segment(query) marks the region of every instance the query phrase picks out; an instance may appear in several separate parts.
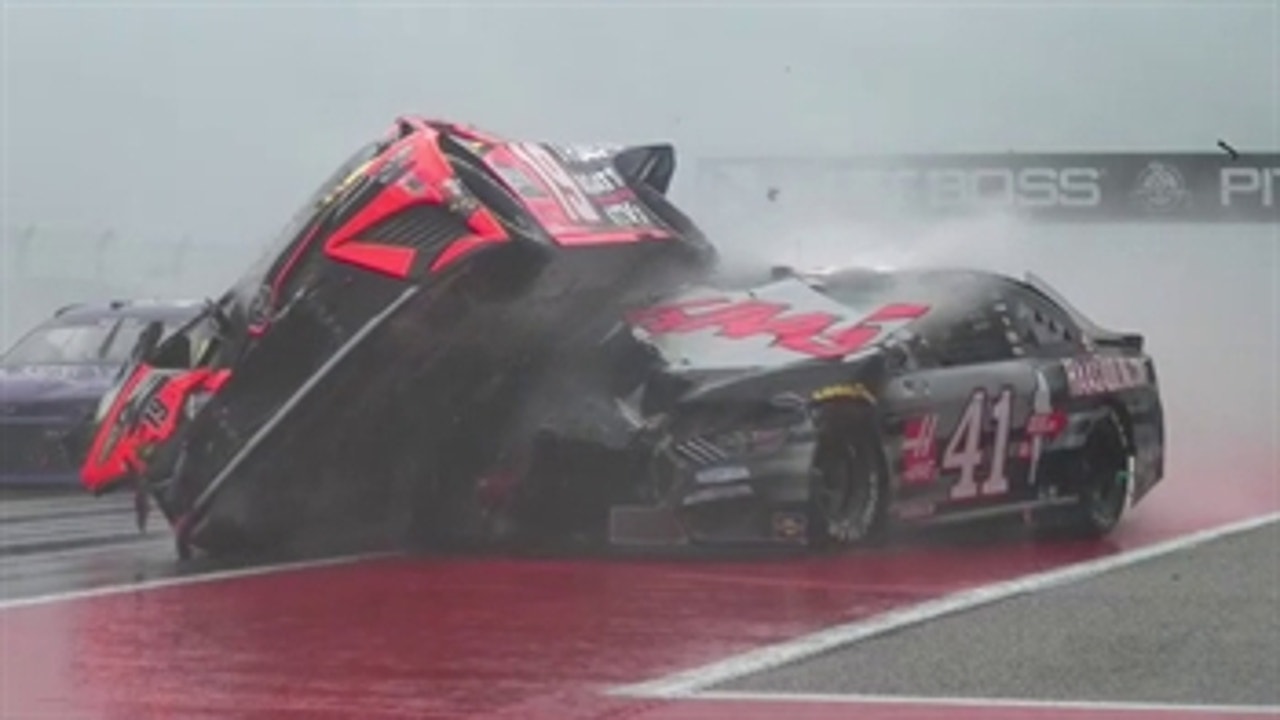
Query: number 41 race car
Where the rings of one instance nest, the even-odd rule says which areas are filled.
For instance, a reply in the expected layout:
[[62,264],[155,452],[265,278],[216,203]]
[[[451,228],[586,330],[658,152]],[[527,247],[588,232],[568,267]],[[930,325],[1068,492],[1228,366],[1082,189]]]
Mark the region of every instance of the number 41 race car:
[[[631,314],[629,331],[616,337],[615,356],[631,354],[631,383],[615,378],[617,415],[630,420],[621,442],[584,429],[610,427],[609,411],[597,410],[592,423],[586,403],[566,408],[565,399],[585,396],[561,391],[532,409],[543,429],[525,494],[557,528],[572,527],[616,544],[783,543],[831,546],[874,540],[891,524],[970,519],[1024,512],[1040,530],[1101,536],[1113,529],[1128,506],[1145,496],[1164,475],[1164,423],[1155,370],[1140,334],[1110,332],[1094,324],[1037,277],[1019,281],[994,273],[947,269],[890,271],[848,269],[819,274],[787,272],[750,287],[697,287]],[[601,496],[601,484],[615,489],[594,508],[584,502]],[[556,432],[556,421],[574,429]]]

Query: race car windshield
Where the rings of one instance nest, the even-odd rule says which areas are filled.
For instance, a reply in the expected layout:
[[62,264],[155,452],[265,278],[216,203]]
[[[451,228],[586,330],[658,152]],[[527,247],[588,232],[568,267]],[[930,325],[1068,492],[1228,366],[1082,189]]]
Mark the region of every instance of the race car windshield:
[[147,322],[136,318],[109,318],[98,321],[47,325],[37,328],[21,339],[0,360],[0,366],[11,367],[30,365],[53,365],[122,364],[128,361],[133,348]]

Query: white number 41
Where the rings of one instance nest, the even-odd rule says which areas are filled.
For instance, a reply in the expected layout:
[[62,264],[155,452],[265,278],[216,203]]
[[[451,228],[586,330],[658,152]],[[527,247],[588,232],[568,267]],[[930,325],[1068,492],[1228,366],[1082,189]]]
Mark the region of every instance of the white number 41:
[[[1013,394],[1011,389],[1004,387],[989,406],[987,392],[979,389],[973,393],[943,454],[942,467],[943,472],[959,471],[960,477],[950,492],[953,498],[967,498],[1008,492],[1009,484],[1006,474],[1006,463],[1010,431]],[[989,469],[984,479],[978,481],[975,475],[984,458],[982,443],[983,427],[990,420],[994,420],[995,424]]]

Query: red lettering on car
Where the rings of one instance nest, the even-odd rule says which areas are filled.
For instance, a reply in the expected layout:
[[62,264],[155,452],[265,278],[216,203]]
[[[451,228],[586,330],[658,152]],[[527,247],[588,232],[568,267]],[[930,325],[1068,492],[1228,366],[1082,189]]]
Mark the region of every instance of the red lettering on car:
[[900,303],[885,306],[853,324],[840,329],[835,328],[845,319],[833,313],[811,311],[788,315],[791,305],[755,300],[734,301],[722,297],[699,299],[653,306],[631,316],[632,324],[655,335],[686,333],[715,329],[717,336],[737,340],[766,336],[773,336],[773,345],[814,357],[836,357],[856,352],[880,337],[885,331],[884,324],[915,320],[928,312],[929,306]]

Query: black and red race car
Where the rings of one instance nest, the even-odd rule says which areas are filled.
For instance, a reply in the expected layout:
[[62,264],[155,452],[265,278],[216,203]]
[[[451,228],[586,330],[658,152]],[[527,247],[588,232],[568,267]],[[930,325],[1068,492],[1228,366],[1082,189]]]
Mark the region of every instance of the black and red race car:
[[467,410],[508,402],[521,378],[544,361],[549,347],[561,354],[635,299],[703,272],[715,253],[688,219],[664,198],[676,162],[672,146],[555,145],[502,139],[474,128],[416,117],[401,117],[384,137],[361,148],[312,195],[264,255],[226,294],[180,330],[162,338],[159,328],[143,336],[109,403],[103,405],[81,477],[95,494],[128,485],[138,492],[140,512],[153,500],[176,530],[179,551],[185,557],[193,546],[216,551],[269,546],[302,525],[369,507],[375,516],[389,504],[385,478],[402,477],[424,446],[448,448],[454,465],[491,452]]
[[1156,375],[1142,336],[1099,328],[1044,283],[967,270],[779,272],[750,281],[716,275],[716,253],[695,225],[665,197],[676,160],[671,146],[605,147],[513,142],[458,125],[405,118],[385,138],[359,153],[320,189],[260,265],[186,328],[165,339],[146,335],[114,401],[104,415],[83,478],[94,491],[131,484],[156,502],[175,528],[180,552],[247,550],[363,524],[426,544],[583,542],[594,545],[849,545],[873,540],[892,524],[1025,513],[1040,527],[1103,535],[1163,477],[1165,426]]

